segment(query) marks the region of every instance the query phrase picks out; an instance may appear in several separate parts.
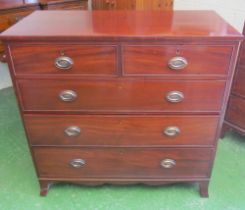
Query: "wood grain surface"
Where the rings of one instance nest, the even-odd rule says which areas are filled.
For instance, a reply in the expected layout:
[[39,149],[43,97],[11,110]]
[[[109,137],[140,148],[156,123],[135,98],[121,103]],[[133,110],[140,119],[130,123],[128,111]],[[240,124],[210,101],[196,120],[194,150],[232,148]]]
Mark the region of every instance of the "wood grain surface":
[[[100,112],[104,113],[108,112],[121,113],[133,113],[142,112],[146,113],[169,112],[214,112],[218,113],[221,108],[225,85],[224,81],[175,81],[143,80],[125,79],[95,80],[37,80],[21,79],[17,81],[20,95],[22,100],[22,111],[56,111],[60,112],[64,111],[75,112]],[[167,101],[166,97],[170,91],[179,91],[184,94],[184,98],[182,102],[174,103]],[[71,102],[65,102],[60,99],[59,94],[65,90],[71,90],[77,93],[77,98]]]
[[[117,46],[112,46],[84,45],[78,44],[42,45],[26,45],[14,46],[12,49],[12,57],[15,67],[15,74],[48,74],[65,75],[69,74],[72,75],[76,74],[85,75],[115,75],[117,72]],[[66,56],[72,59],[74,63],[71,69],[67,70],[63,70],[59,69],[55,66],[55,60],[61,56]]]
[[[213,149],[159,149],[149,148],[144,150],[137,148],[108,148],[104,149],[98,148],[83,149],[59,148],[47,148],[34,148],[33,150],[37,165],[39,177],[46,178],[61,178],[65,177],[74,178],[90,178],[94,177],[129,178],[158,178],[163,177],[167,178],[190,177],[204,177],[208,178],[210,156],[213,152]],[[176,165],[172,168],[165,168],[161,166],[161,161],[166,159],[172,159],[176,161]],[[85,165],[80,168],[73,168],[69,162],[75,159],[81,159],[85,161]]]
[[242,36],[237,31],[214,12],[210,11],[170,11],[166,12],[156,11],[95,11],[91,12],[87,11],[37,11],[13,27],[9,29],[0,35],[0,39],[7,40],[25,40],[29,41],[33,40],[44,41],[51,40],[56,41],[69,38],[74,41],[77,40],[104,40],[118,40],[122,39],[127,40],[139,39],[144,40],[148,39],[157,40],[165,38],[176,39],[187,38],[191,39],[214,40],[241,40]]
[[[162,146],[184,146],[188,145],[197,146],[212,146],[215,139],[215,135],[218,124],[218,116],[191,116],[148,116],[130,115],[126,116],[110,115],[77,115],[73,116],[61,115],[25,115],[24,119],[31,145],[46,145],[67,146],[71,145],[80,146],[129,146],[137,147]],[[65,134],[65,130],[71,126],[75,126],[79,127],[81,131],[80,135],[70,137]],[[172,126],[179,127],[180,133],[176,136],[167,136],[164,132],[167,128]]]

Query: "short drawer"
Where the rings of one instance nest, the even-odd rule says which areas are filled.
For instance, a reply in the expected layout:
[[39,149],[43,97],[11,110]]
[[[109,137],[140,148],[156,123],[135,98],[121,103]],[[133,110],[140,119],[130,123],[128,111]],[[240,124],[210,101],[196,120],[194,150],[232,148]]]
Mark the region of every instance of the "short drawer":
[[205,75],[226,75],[229,68],[229,64],[232,51],[232,46],[217,46],[195,45],[184,45],[180,46],[174,45],[146,46],[135,45],[131,46],[129,45],[123,47],[123,71],[125,75],[149,75],[153,76],[166,75],[177,75],[179,74],[183,76],[194,75],[192,76]]
[[91,146],[159,146],[190,145],[194,146],[201,145],[213,145],[218,123],[218,116],[139,116],[95,115],[69,116],[65,115],[61,116],[53,115],[24,115],[25,126],[27,129],[30,142],[33,145],[68,145]]
[[23,111],[61,111],[78,112],[83,111],[90,112],[116,112],[120,113],[131,112],[191,112],[212,111],[216,112],[220,110],[223,99],[225,81],[169,81],[147,80],[135,80],[117,79],[101,81],[99,80],[30,80],[22,79],[18,81],[18,87],[20,91],[22,106]]
[[226,115],[226,119],[227,121],[240,127],[241,128],[245,129],[245,99],[244,99],[240,97],[234,96],[230,96],[230,100],[228,106],[228,107]]
[[91,178],[95,177],[128,178],[153,178],[196,177],[208,177],[210,162],[213,153],[213,149],[203,148],[205,149],[159,149],[149,148],[145,149],[135,148],[92,148],[84,149],[78,148],[74,149],[43,147],[35,147],[33,150],[35,161],[37,165],[38,174],[40,178]]
[[73,44],[68,45],[26,45],[16,46],[18,45],[11,46],[11,53],[14,65],[15,74],[47,74],[64,75],[62,74],[71,75],[116,75],[117,71],[117,46],[93,45],[81,45],[77,44],[71,45]]

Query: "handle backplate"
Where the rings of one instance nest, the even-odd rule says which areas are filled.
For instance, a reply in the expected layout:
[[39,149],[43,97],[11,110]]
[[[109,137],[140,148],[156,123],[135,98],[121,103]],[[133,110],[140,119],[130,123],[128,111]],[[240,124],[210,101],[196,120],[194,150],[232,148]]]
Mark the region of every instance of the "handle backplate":
[[59,95],[60,99],[65,102],[69,102],[74,101],[77,97],[77,93],[75,91],[71,90],[66,90],[62,91]]
[[170,69],[175,70],[181,70],[188,66],[188,62],[186,58],[178,56],[177,57],[173,57],[173,58],[169,60],[168,65]]
[[160,164],[162,167],[167,169],[172,168],[176,165],[176,161],[172,159],[165,159],[161,161]]
[[167,101],[168,101],[172,103],[178,103],[184,100],[184,94],[182,92],[178,91],[171,91],[167,93],[166,97]]
[[74,64],[73,60],[69,57],[65,56],[62,56],[58,57],[55,61],[55,65],[58,69],[63,70],[67,70],[71,69]]
[[180,134],[180,129],[176,126],[170,126],[166,128],[165,127],[164,134],[169,137],[174,137]]
[[75,168],[83,168],[81,167],[85,166],[86,163],[85,160],[81,159],[74,159],[70,161],[70,165]]
[[78,136],[81,132],[81,129],[77,126],[70,126],[66,128],[64,132],[65,132],[66,135],[70,137],[74,137]]

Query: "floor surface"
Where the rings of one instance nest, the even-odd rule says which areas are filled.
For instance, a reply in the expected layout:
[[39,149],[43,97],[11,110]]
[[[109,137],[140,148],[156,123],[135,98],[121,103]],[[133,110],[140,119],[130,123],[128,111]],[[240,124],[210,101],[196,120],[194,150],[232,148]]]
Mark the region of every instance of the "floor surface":
[[17,108],[15,99],[12,88],[8,88],[0,91],[0,210],[95,210],[196,210],[245,210],[245,139],[238,135],[233,133],[229,133],[224,140],[220,141],[209,190],[209,199],[201,198],[198,193],[198,186],[195,184],[178,184],[161,187],[149,187],[140,185],[132,186],[113,186],[91,187],[86,187],[66,184],[54,186],[51,188],[47,197],[39,197],[39,187],[24,133]]
[[12,86],[11,78],[10,77],[8,68],[6,63],[4,63],[0,62],[0,89],[6,88],[7,87]]

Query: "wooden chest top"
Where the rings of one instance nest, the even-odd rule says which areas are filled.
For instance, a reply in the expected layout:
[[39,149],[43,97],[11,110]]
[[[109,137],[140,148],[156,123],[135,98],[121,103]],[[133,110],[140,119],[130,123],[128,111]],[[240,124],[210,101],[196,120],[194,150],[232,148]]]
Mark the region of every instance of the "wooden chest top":
[[44,39],[45,41],[50,40],[61,40],[65,38],[71,38],[74,40],[101,39],[106,40],[107,39],[111,41],[113,40],[133,38],[158,40],[170,38],[185,38],[204,39],[208,38],[219,39],[241,39],[242,35],[238,32],[213,11],[171,11],[167,12],[155,11],[74,11],[36,11],[19,23],[7,30],[1,35],[1,39],[6,40],[39,40]]

